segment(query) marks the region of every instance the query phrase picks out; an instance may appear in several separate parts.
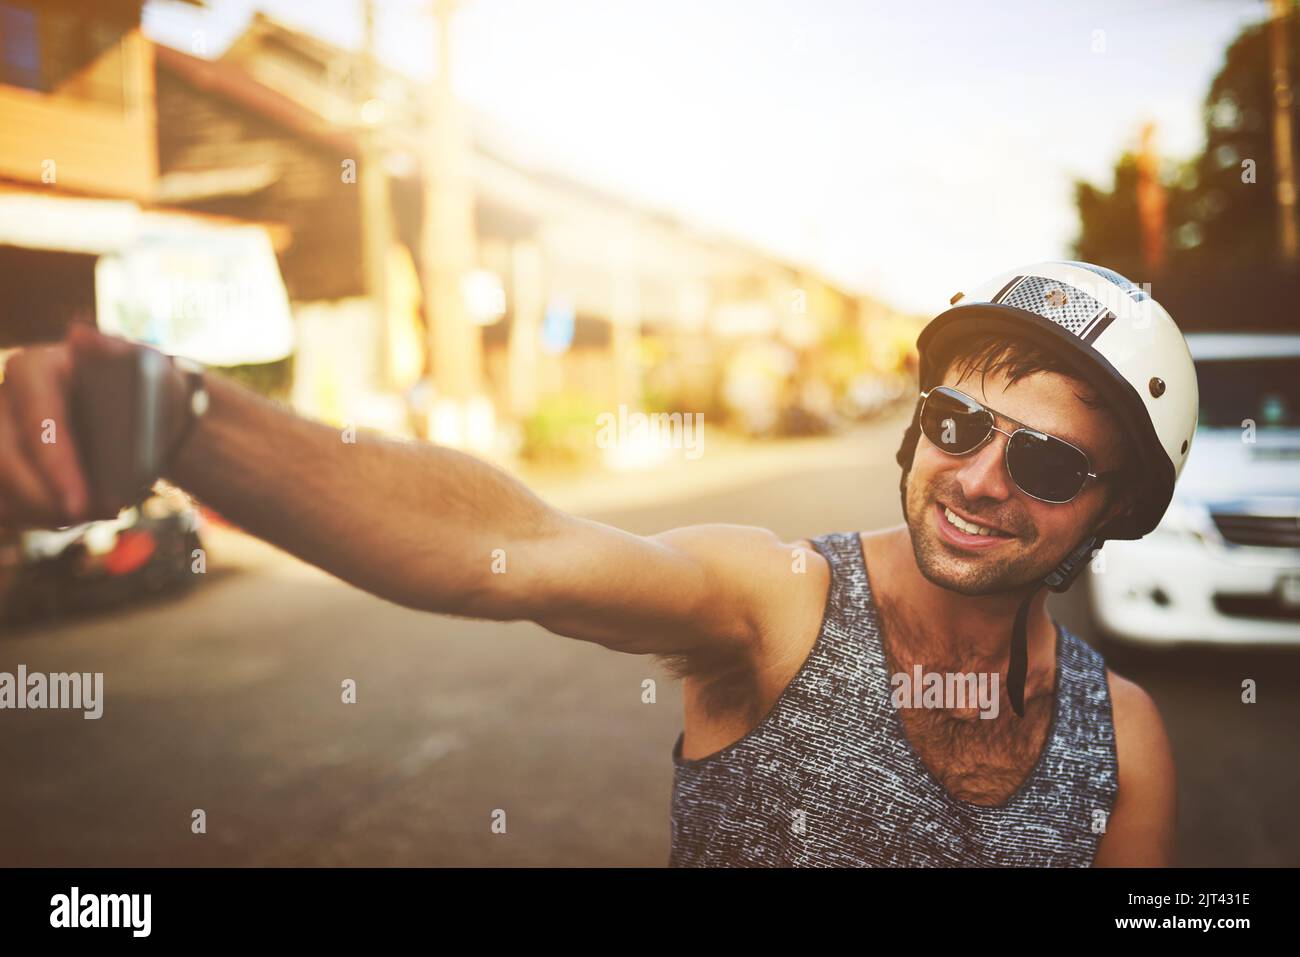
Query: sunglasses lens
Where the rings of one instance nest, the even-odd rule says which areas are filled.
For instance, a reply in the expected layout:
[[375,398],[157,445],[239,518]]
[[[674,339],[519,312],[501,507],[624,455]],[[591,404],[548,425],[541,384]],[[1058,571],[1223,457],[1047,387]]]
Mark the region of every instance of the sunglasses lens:
[[920,423],[922,431],[930,442],[943,451],[953,454],[962,454],[976,447],[988,437],[994,420],[991,413],[972,400],[943,388],[933,389],[924,401]]
[[1006,454],[1008,469],[1013,479],[1027,494],[1049,502],[1062,503],[1072,500],[1082,488],[1088,473],[1088,462],[1082,452],[1067,443],[1045,434],[1023,429],[1013,434],[1009,441]]

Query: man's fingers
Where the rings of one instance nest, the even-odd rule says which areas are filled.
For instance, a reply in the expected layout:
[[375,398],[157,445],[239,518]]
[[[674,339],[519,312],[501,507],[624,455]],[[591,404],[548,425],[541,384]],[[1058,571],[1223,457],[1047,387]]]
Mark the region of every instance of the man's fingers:
[[73,323],[68,330],[66,341],[73,351],[76,362],[115,357],[133,352],[136,347],[127,340],[103,334],[91,325],[84,323]]
[[3,387],[8,399],[10,427],[9,448],[21,447],[26,450],[28,459],[57,502],[56,511],[67,524],[73,522],[83,515],[87,507],[88,493],[75,443],[68,397],[72,364],[70,350],[62,345],[36,348],[8,363]]
[[0,465],[0,520],[17,525],[29,526],[59,524],[62,508],[50,486],[30,464],[19,450],[23,446],[15,431],[11,403],[6,401],[7,396],[0,391],[0,447],[5,453]]
[[88,486],[72,418],[72,392],[74,369],[83,364],[87,366],[132,352],[135,347],[128,341],[103,335],[87,323],[72,323],[64,343],[30,348],[16,355],[5,368],[4,382],[0,387],[0,415],[5,420],[0,440],[0,510],[8,520],[29,524],[71,524],[91,517]]

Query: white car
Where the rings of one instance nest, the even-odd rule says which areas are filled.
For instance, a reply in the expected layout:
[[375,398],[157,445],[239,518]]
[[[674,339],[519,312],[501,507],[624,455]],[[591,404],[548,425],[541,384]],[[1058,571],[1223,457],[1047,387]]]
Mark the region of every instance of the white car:
[[1300,644],[1300,334],[1188,334],[1186,336],[1197,371],[1200,405],[1199,426],[1171,506],[1158,528],[1141,541],[1108,541],[1090,568],[1088,593],[1095,624],[1110,639],[1147,645],[1202,643],[1255,645]]

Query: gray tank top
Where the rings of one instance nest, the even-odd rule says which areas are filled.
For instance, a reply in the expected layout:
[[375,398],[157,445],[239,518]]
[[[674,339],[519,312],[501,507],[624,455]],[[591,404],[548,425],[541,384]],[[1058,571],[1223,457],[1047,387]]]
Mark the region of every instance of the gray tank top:
[[1102,656],[1058,624],[1054,712],[1042,752],[1020,788],[1002,804],[982,807],[953,797],[925,766],[904,733],[901,717],[890,701],[891,688],[858,534],[837,532],[812,540],[831,567],[831,582],[821,629],[809,656],[760,724],[733,744],[697,761],[682,757],[683,734],[675,742],[670,866],[1091,866],[1117,791],[1117,768],[1110,698]]

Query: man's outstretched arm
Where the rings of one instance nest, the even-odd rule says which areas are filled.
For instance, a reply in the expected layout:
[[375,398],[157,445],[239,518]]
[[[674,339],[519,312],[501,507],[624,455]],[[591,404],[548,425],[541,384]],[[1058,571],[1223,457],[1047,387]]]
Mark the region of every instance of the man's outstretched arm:
[[[765,530],[730,526],[693,527],[643,537],[565,514],[549,506],[503,471],[470,455],[428,443],[399,441],[362,434],[347,443],[339,430],[303,418],[217,375],[208,374],[210,406],[166,476],[251,533],[378,596],[418,609],[480,618],[533,620],[554,631],[628,652],[685,655],[751,650],[761,632],[776,577],[789,572],[788,548]],[[12,361],[0,398],[0,445],[10,442],[0,462],[0,513],[45,515],[55,500],[84,500],[84,478],[67,442],[56,461],[47,447],[17,439],[51,414],[66,421],[68,384],[77,362],[94,362],[99,351],[121,349],[124,343],[82,332],[73,343],[42,348]]]

